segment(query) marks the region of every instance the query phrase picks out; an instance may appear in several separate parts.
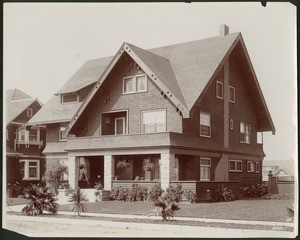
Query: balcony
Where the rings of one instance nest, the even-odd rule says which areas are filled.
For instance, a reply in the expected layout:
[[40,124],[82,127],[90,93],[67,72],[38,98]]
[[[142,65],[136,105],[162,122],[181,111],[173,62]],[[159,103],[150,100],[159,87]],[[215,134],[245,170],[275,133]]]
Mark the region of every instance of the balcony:
[[34,137],[30,137],[27,139],[15,139],[14,141],[15,147],[17,144],[19,148],[21,144],[22,145],[25,145],[27,149],[30,145],[34,145],[39,147],[40,149],[43,145],[43,140],[38,140],[38,139],[35,135]]

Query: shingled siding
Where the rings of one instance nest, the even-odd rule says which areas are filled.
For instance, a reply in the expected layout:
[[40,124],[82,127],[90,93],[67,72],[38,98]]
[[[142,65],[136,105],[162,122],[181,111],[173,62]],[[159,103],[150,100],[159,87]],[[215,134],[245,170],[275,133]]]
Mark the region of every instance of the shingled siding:
[[[134,63],[125,53],[113,69],[83,113],[82,118],[86,119],[88,127],[88,129],[85,135],[88,136],[99,136],[100,132],[100,114],[104,112],[115,111],[121,111],[128,110],[128,121],[129,125],[128,129],[128,133],[131,134],[141,133],[141,111],[151,110],[166,109],[167,115],[167,131],[182,133],[182,118],[176,110],[176,108],[168,98],[164,98],[157,86],[148,77],[147,92],[127,94],[123,94],[123,77],[132,76],[138,74],[143,74],[144,72],[138,69],[135,63]],[[79,133],[80,131],[79,123],[74,130],[77,128]]]
[[[237,148],[243,151],[247,151],[251,146],[257,145],[257,141],[256,120],[255,111],[252,100],[252,96],[247,93],[247,84],[249,84],[246,80],[245,73],[242,73],[239,67],[237,62],[234,58],[230,58],[230,85],[235,88],[235,103],[230,103],[230,118],[233,119],[233,130],[229,130],[230,134],[229,143],[230,141],[230,148]],[[240,122],[248,123],[251,124],[251,129],[250,144],[240,143]]]

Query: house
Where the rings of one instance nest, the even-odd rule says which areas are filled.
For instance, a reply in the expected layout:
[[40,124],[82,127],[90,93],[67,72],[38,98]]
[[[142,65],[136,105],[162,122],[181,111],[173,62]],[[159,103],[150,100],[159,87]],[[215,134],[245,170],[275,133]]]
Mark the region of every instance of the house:
[[263,177],[263,181],[266,182],[268,181],[268,175],[270,172],[271,170],[272,175],[277,178],[277,181],[294,181],[294,161],[292,160],[265,160],[263,163],[262,169]]
[[6,179],[7,183],[12,184],[16,182],[33,183],[39,182],[44,171],[43,166],[46,164],[42,153],[45,145],[45,127],[41,126],[26,126],[26,123],[38,112],[42,105],[38,99],[35,99],[18,89],[11,89],[6,91]]
[[262,142],[257,143],[257,134],[271,130],[275,135],[275,129],[243,40],[241,33],[229,33],[229,28],[222,24],[219,36],[147,50],[124,42],[114,56],[87,61],[54,95],[28,123],[32,126],[47,125],[46,146],[43,152],[46,157],[46,166],[51,166],[59,163],[67,165],[69,170],[68,182],[72,188],[82,185],[82,169],[90,182],[85,184],[91,188],[99,175],[103,181],[105,190],[110,190],[116,186],[130,187],[134,183],[150,187],[157,183],[164,189],[181,181],[183,189],[190,189],[202,194],[209,188],[219,184],[230,186],[250,185],[262,183],[262,163],[264,155]]

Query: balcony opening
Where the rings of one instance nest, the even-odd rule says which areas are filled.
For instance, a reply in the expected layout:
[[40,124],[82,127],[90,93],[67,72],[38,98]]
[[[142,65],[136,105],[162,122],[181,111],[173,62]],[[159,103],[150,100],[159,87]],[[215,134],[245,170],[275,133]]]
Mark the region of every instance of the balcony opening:
[[128,124],[127,111],[119,111],[117,112],[112,112],[102,113],[101,116],[101,135],[123,135],[128,134]]

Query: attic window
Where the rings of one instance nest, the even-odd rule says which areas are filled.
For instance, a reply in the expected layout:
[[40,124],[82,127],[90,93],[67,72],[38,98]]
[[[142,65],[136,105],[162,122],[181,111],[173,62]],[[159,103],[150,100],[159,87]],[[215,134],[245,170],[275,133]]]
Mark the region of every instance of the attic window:
[[140,92],[146,92],[147,90],[147,78],[145,74],[141,74],[143,75],[139,75],[128,77],[123,78],[123,94],[135,93]]
[[31,108],[27,108],[27,117],[31,118],[33,115],[33,109]]
[[222,99],[223,99],[223,83],[218,81],[216,83],[216,97]]
[[69,93],[71,94],[67,94],[61,95],[61,102],[64,103],[78,102],[79,100],[78,94],[76,93]]

